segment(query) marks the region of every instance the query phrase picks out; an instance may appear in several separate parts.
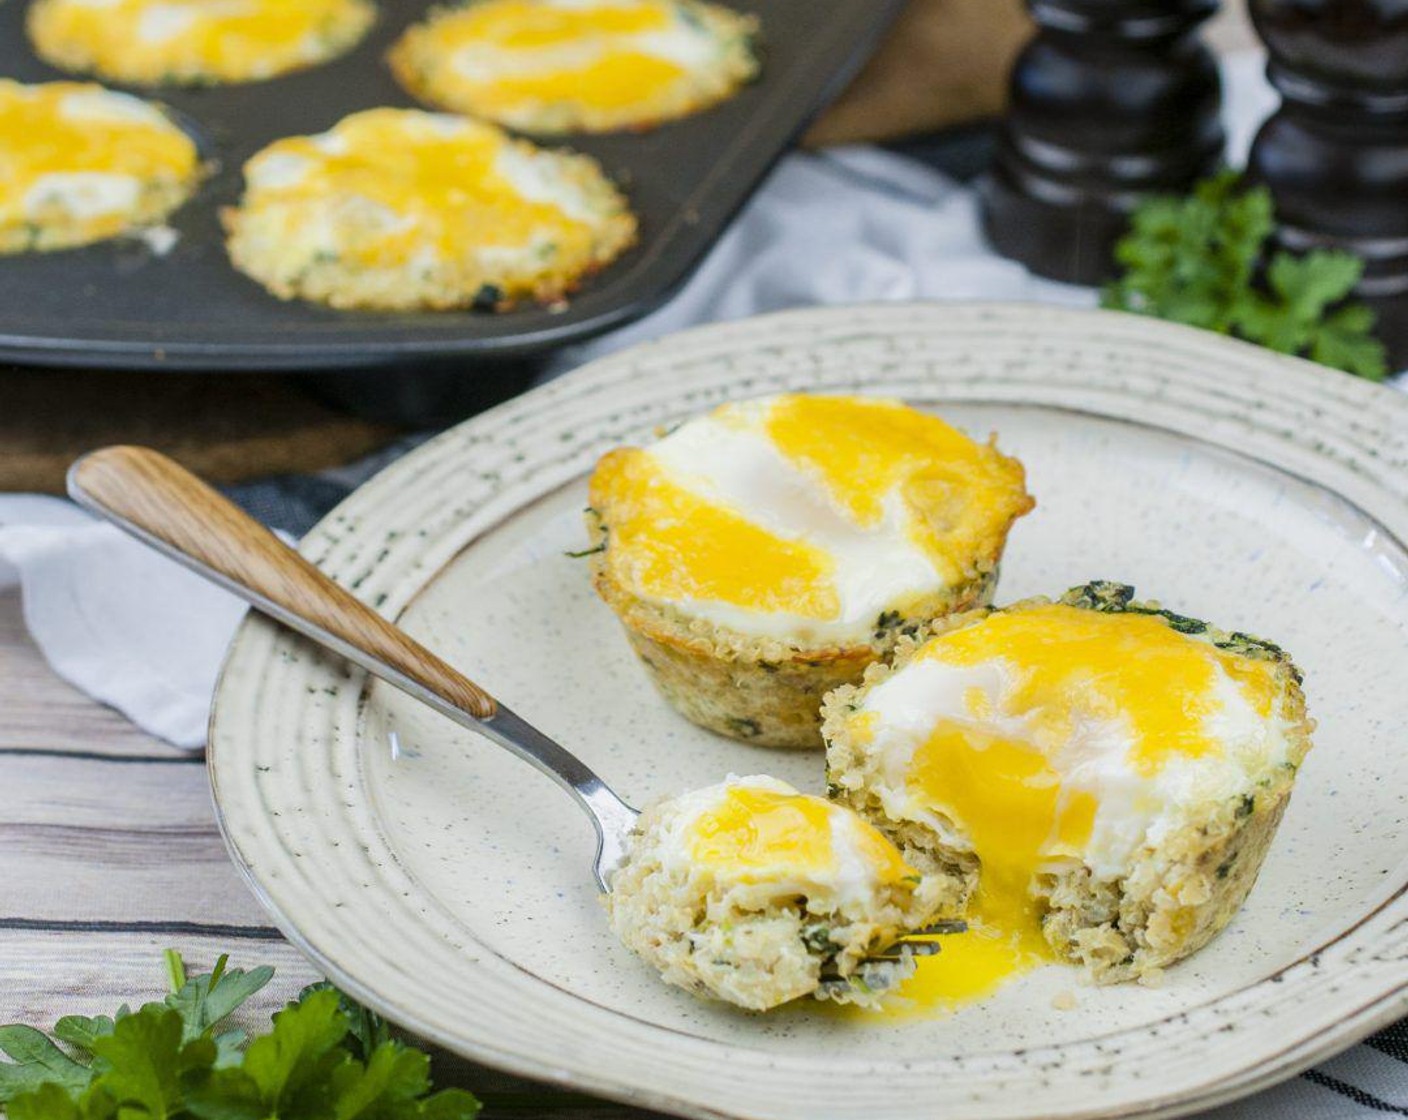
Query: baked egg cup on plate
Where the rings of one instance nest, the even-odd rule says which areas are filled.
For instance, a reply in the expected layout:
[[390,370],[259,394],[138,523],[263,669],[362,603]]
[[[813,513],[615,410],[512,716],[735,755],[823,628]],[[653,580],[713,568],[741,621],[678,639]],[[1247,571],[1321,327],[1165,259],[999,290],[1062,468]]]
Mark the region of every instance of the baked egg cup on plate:
[[802,997],[871,1006],[915,971],[912,957],[905,951],[894,961],[866,959],[961,901],[951,877],[926,873],[906,861],[895,846],[854,811],[766,776],[739,778],[659,802],[643,813],[625,863],[612,877],[606,900],[613,928],[627,945],[659,970],[668,983],[752,1010],[765,1010]]
[[408,29],[390,51],[389,62],[395,77],[413,96],[431,105],[495,121],[529,133],[600,132],[645,127],[695,113],[726,99],[758,74],[759,64],[753,44],[757,19],[701,0],[473,0],[465,4],[434,9],[426,20]]
[[57,82],[29,85],[0,78],[0,254],[65,249],[89,244],[158,225],[196,192],[203,170],[197,145],[157,104],[87,83]]
[[685,423],[648,448],[620,448],[602,457],[591,478],[586,516],[594,587],[623,623],[629,641],[665,697],[688,719],[723,735],[769,747],[820,748],[821,697],[834,687],[858,681],[868,665],[889,655],[903,636],[918,636],[940,619],[990,601],[1009,527],[1032,507],[1021,464],[932,416],[890,399],[786,394],[723,406]]
[[859,685],[840,688],[827,697],[824,710],[830,795],[866,816],[911,858],[940,866],[967,897],[968,933],[944,941],[945,956],[995,982],[1051,959],[1080,964],[1096,983],[1157,978],[1160,969],[1199,949],[1224,927],[1250,891],[1285,808],[1311,735],[1298,668],[1278,646],[1136,601],[1129,586],[1099,581],[1070,591],[1054,602],[1038,598],[958,616],[924,641],[905,643],[892,665],[874,665]]
[[357,44],[376,20],[376,6],[367,0],[172,0],[35,0],[27,14],[27,29],[36,54],[55,67],[134,85],[211,85],[255,81],[314,66],[343,54]]
[[542,149],[487,123],[447,114],[381,108],[354,113],[323,134],[278,139],[245,164],[245,191],[238,206],[224,211],[228,251],[235,266],[281,299],[306,299],[335,307],[398,310],[460,308],[501,309],[523,300],[555,302],[634,243],[637,225],[625,199],[591,157]]

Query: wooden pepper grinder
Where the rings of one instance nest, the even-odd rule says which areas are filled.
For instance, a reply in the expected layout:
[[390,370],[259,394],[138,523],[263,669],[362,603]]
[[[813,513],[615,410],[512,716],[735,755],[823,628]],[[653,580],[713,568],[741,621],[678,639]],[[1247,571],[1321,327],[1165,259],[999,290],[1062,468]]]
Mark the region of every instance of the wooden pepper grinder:
[[1269,50],[1268,78],[1282,95],[1282,107],[1262,126],[1250,153],[1248,174],[1272,190],[1279,224],[1278,240],[1296,252],[1319,247],[1346,249],[1366,259],[1366,271],[1354,294],[1379,312],[1378,335],[1386,342],[1392,367],[1408,366],[1408,0],[1251,0],[1253,24]]
[[1215,10],[1218,0],[1027,0],[1039,31],[1016,61],[1010,81],[1011,99],[992,169],[982,188],[984,227],[993,248],[1044,276],[1091,285],[1113,276],[1112,245],[1127,229],[1128,215],[1141,196],[1151,192],[1184,194],[1197,179],[1213,171],[1223,153],[1224,137],[1219,118],[1221,90],[1215,58],[1197,36],[1197,27]]

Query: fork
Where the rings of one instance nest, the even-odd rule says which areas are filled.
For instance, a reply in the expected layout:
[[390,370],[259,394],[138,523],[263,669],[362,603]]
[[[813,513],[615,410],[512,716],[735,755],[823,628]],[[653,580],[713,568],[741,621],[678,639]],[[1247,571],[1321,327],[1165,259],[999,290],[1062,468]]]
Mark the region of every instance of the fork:
[[[354,596],[211,487],[167,457],[149,448],[114,445],[85,455],[71,466],[66,486],[73,500],[160,552],[250,603],[253,607],[399,689],[458,724],[477,731],[551,778],[581,806],[592,822],[597,842],[592,870],[598,889],[609,893],[611,875],[625,858],[638,814],[586,764]],[[938,944],[911,937],[963,931],[963,922],[942,922],[892,943],[866,959],[887,962],[938,952]]]

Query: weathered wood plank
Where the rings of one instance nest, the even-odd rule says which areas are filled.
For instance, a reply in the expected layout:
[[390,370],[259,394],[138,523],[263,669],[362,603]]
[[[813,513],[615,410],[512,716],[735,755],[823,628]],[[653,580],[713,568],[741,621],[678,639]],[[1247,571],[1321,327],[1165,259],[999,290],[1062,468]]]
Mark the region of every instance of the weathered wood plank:
[[199,924],[267,929],[269,921],[229,860],[214,823],[203,766],[159,763],[97,761],[77,756],[0,756],[0,924],[71,920],[164,923],[199,920]]

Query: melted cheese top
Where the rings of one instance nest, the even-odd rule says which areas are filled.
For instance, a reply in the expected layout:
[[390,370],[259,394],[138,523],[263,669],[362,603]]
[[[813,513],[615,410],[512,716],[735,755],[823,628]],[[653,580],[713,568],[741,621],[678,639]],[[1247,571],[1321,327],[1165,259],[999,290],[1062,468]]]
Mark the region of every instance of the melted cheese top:
[[321,61],[327,52],[327,41],[353,39],[374,20],[374,8],[364,0],[45,0],[35,11],[32,27],[38,41],[55,49],[81,47],[99,73],[151,76],[142,80],[157,80],[165,71],[185,80],[198,74],[212,79],[234,80],[267,77],[296,65]]
[[666,861],[677,861],[721,884],[761,886],[780,895],[806,893],[813,903],[826,896],[840,904],[871,902],[878,891],[918,876],[892,844],[854,812],[819,797],[802,794],[787,784],[766,776],[731,777],[724,783],[684,795],[675,803],[682,809],[661,849]]
[[53,217],[56,208],[68,221],[119,221],[136,209],[143,184],[160,180],[184,182],[197,174],[199,160],[194,142],[155,106],[129,95],[111,92],[90,84],[58,82],[29,86],[0,79],[0,223]]
[[607,561],[617,579],[641,598],[678,607],[745,633],[818,640],[861,640],[876,627],[879,616],[975,578],[974,563],[998,554],[1010,522],[1029,508],[1021,465],[970,439],[938,418],[890,400],[832,396],[787,395],[729,405],[687,423],[648,449],[625,448],[605,455],[592,478],[590,502],[608,526]]
[[367,266],[388,266],[467,253],[537,253],[545,258],[555,251],[585,252],[593,241],[592,202],[579,182],[561,171],[560,157],[514,140],[497,127],[455,116],[391,109],[374,109],[349,116],[325,134],[279,140],[252,158],[246,166],[245,208],[286,205],[294,222],[305,222],[310,213],[327,224],[323,237],[330,249]]
[[979,884],[970,905],[970,934],[944,940],[943,964],[925,965],[917,990],[981,995],[1006,977],[1049,957],[1031,884],[1041,871],[1081,860],[1102,878],[1118,878],[1142,844],[1157,845],[1184,823],[1183,809],[1240,795],[1287,757],[1291,741],[1273,709],[1278,690],[1272,663],[1241,657],[1179,633],[1157,618],[1133,613],[1104,613],[1051,603],[1011,609],[929,640],[902,669],[870,690],[849,723],[849,732],[880,759],[879,795],[889,816],[925,823],[953,845],[974,851],[980,863]]
[[709,66],[717,57],[717,47],[708,31],[682,17],[678,6],[666,0],[483,0],[439,17],[425,32],[437,50],[449,57],[456,79],[473,92],[479,110],[496,115],[535,105],[570,103],[604,110],[648,104],[670,94],[695,69]]

